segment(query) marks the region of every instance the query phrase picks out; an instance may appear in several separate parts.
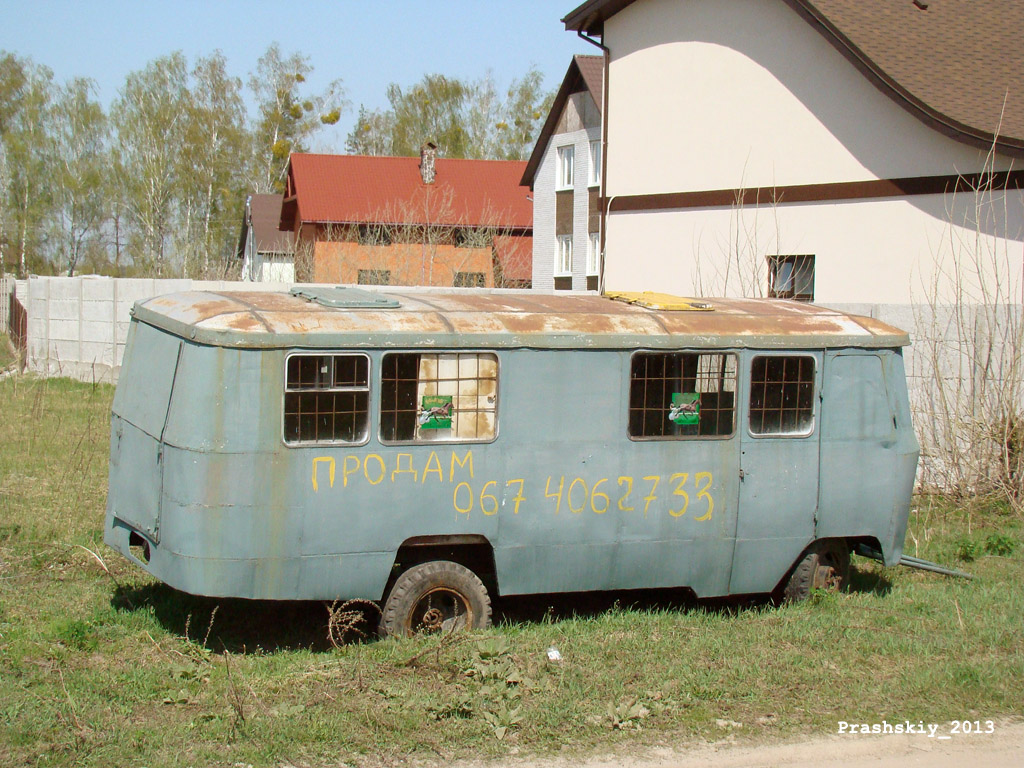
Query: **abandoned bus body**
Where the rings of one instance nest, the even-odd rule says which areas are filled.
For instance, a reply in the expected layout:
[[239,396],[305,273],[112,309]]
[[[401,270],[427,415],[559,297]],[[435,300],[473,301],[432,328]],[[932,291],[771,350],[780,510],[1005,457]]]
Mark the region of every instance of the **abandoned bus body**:
[[113,407],[106,543],[172,587],[199,595],[267,599],[364,599],[382,602],[384,630],[396,633],[461,624],[487,625],[491,596],[688,586],[698,597],[779,591],[795,598],[844,578],[853,546],[868,545],[893,566],[902,553],[918,450],[911,423],[902,354],[908,335],[878,321],[791,301],[723,299],[705,303],[656,296],[559,296],[526,292],[402,290],[383,292],[314,287],[283,293],[182,293],[137,303]]

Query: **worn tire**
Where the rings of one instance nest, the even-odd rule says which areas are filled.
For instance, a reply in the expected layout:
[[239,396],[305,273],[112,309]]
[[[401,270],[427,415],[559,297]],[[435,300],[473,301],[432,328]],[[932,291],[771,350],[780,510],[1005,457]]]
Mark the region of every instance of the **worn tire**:
[[419,633],[449,632],[464,629],[481,629],[490,626],[491,604],[486,587],[473,571],[455,562],[438,560],[427,562],[410,568],[398,577],[384,602],[380,627],[381,635],[407,637]]
[[844,542],[840,541],[815,542],[804,554],[793,570],[784,589],[784,599],[788,602],[797,602],[807,599],[813,589],[822,589],[832,591],[839,591],[845,588],[849,577],[850,559],[849,551]]

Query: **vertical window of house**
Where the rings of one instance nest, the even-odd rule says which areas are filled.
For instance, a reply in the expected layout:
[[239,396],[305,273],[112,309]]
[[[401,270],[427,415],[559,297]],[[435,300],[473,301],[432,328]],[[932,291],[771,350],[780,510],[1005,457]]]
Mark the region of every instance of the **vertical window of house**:
[[633,439],[677,439],[689,437],[725,437],[733,435],[737,370],[736,355],[729,353],[661,352],[641,352],[633,355],[631,365],[628,434]]
[[768,257],[769,267],[769,296],[775,298],[786,298],[809,302],[814,301],[814,255],[772,255]]
[[369,386],[369,359],[364,355],[330,355],[294,354],[287,358],[284,406],[284,439],[287,444],[312,443],[361,443],[367,439]]
[[749,420],[751,433],[757,435],[780,435],[797,436],[808,435],[813,431],[814,409],[815,359],[804,355],[789,356],[758,356],[753,359],[751,367]]
[[382,366],[380,438],[384,442],[469,441],[491,441],[496,435],[498,361],[493,353],[394,353],[383,356]]
[[600,184],[601,176],[601,145],[600,141],[596,140],[589,143],[589,185],[595,186]]
[[572,188],[574,181],[574,146],[571,145],[557,148],[558,167],[557,168],[557,188],[561,189]]
[[571,235],[561,235],[556,238],[557,248],[555,270],[555,274],[562,276],[572,274],[573,241]]
[[596,276],[599,272],[599,262],[600,240],[599,233],[594,232],[589,235],[587,258],[587,276]]

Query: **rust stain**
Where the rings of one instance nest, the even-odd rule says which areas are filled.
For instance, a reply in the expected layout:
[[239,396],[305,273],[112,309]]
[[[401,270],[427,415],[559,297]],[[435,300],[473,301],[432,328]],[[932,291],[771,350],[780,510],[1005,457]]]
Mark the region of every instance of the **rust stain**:
[[253,331],[266,330],[261,322],[249,312],[232,314],[226,324],[229,329],[240,331]]
[[223,328],[242,333],[333,334],[384,333],[528,335],[553,333],[601,336],[607,335],[754,336],[786,338],[796,336],[893,336],[895,344],[906,338],[905,332],[871,318],[857,317],[813,305],[789,301],[757,299],[709,299],[715,310],[703,312],[655,310],[615,301],[598,295],[498,294],[465,290],[448,292],[387,292],[401,303],[396,309],[356,308],[328,308],[285,293],[250,291],[213,293],[195,292],[164,296],[149,301],[145,306],[173,319],[210,328]]

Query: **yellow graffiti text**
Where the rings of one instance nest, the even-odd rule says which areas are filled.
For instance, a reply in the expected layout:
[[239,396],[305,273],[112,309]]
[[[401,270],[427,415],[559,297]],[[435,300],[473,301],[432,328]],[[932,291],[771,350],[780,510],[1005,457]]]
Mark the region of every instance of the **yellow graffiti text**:
[[314,492],[318,492],[317,465],[325,462],[328,466],[329,485],[332,489],[334,485],[336,464],[334,458],[330,457],[314,457],[312,464],[312,484]]

